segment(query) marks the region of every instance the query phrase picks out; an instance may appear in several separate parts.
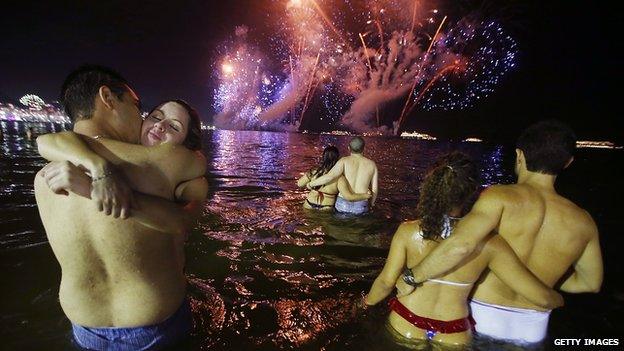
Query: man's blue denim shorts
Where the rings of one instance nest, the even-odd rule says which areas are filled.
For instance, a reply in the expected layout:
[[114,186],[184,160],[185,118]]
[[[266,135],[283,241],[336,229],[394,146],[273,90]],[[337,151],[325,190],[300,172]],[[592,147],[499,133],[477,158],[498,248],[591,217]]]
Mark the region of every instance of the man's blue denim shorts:
[[118,351],[159,350],[174,345],[183,340],[189,335],[192,328],[192,319],[189,301],[185,299],[179,309],[171,316],[159,324],[141,327],[123,328],[110,327],[104,328],[93,328],[80,326],[72,323],[73,336],[77,344],[81,347],[90,350],[103,350]]

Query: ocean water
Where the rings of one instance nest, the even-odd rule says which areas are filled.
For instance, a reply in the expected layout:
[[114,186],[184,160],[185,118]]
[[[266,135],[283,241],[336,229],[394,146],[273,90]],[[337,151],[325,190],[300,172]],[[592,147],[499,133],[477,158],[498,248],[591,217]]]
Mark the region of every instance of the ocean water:
[[[188,287],[195,325],[194,334],[186,348],[192,350],[385,350],[401,349],[385,337],[383,329],[387,308],[382,303],[362,315],[352,315],[353,303],[368,289],[383,266],[392,235],[402,220],[414,219],[418,186],[426,169],[440,154],[457,149],[468,152],[481,166],[484,184],[513,182],[513,146],[423,141],[390,138],[367,138],[366,154],[377,162],[380,173],[380,196],[374,213],[357,219],[307,211],[301,207],[305,192],[297,188],[295,183],[300,174],[315,165],[324,146],[332,143],[345,153],[349,138],[326,135],[264,132],[214,131],[204,134],[204,150],[208,159],[211,190],[199,225],[191,234],[186,247]],[[0,300],[0,350],[71,350],[70,325],[61,310],[57,299],[60,270],[51,250],[39,219],[32,188],[33,176],[46,162],[38,156],[35,143],[24,138],[24,124],[3,122],[4,140],[0,141],[0,268],[3,274]],[[624,152],[616,150],[579,150],[575,163],[558,179],[558,190],[589,211],[594,217],[600,229],[606,269],[605,283],[600,294],[566,295],[566,306],[553,312],[545,349],[563,349],[553,346],[554,338],[620,338],[620,344],[624,333],[624,285],[621,279],[624,260],[618,250],[623,241],[617,219],[622,213],[622,182],[617,170],[624,166]],[[506,345],[478,339],[473,349],[514,349]],[[39,134],[60,127],[41,124],[34,127]]]

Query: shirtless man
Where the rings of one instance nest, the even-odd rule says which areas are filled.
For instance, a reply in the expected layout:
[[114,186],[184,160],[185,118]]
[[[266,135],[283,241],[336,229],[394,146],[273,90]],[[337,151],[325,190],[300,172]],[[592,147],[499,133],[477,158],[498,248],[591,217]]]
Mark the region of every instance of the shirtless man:
[[[366,193],[370,190],[372,194],[370,201],[370,208],[374,206],[378,193],[378,172],[375,162],[362,155],[365,146],[364,141],[361,137],[354,137],[349,144],[350,155],[341,158],[328,173],[308,183],[307,187],[312,188],[327,184],[344,175],[354,193]],[[354,214],[363,214],[369,211],[369,204],[368,200],[354,201],[349,201],[345,199],[339,194],[336,200],[335,207],[337,211]]]
[[[206,162],[196,154],[181,146],[164,145],[149,147],[133,145],[133,151],[125,154],[115,144],[138,143],[141,123],[138,98],[122,77],[107,68],[95,66],[85,66],[71,73],[65,81],[61,94],[66,111],[74,123],[74,132],[84,135],[90,147],[109,161],[104,163],[79,165],[89,171],[95,190],[113,179],[124,176],[135,190],[134,199],[137,205],[128,220],[119,219],[118,204],[109,203],[115,196],[96,202],[69,192],[68,196],[56,195],[45,182],[45,168],[35,176],[35,194],[39,210],[50,244],[62,270],[59,298],[63,310],[72,323],[75,339],[81,346],[91,349],[124,349],[140,350],[171,345],[188,335],[191,326],[190,311],[185,295],[186,280],[183,274],[183,239],[173,222],[167,223],[166,218],[176,219],[184,215],[179,206],[165,199],[172,200],[179,184],[204,175]],[[98,142],[97,137],[111,139],[110,143]],[[118,175],[108,164],[112,164],[123,173]],[[157,218],[150,223],[149,216]]]
[[[572,162],[575,145],[575,135],[569,127],[557,121],[542,121],[527,128],[517,142],[515,171],[518,177],[516,184],[491,186],[484,191],[469,213],[458,223],[453,234],[422,261],[411,269],[411,275],[403,278],[413,284],[417,284],[451,271],[463,261],[493,232],[500,234],[509,244],[524,264],[543,282],[551,288],[559,283],[562,291],[573,293],[598,292],[603,281],[603,267],[597,228],[590,215],[570,201],[556,193],[554,186],[557,175]],[[546,335],[550,311],[539,311],[539,307],[520,296],[490,271],[480,283],[473,294],[471,308],[478,333],[516,343],[534,343],[542,341]]]

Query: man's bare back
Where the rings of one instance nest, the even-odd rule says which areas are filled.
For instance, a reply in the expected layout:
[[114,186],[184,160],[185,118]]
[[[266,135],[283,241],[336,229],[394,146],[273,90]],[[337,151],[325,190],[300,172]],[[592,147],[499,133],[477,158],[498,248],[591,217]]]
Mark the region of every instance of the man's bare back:
[[[183,262],[174,262],[181,257],[182,243],[178,233],[166,233],[161,230],[148,228],[132,218],[125,220],[116,219],[99,212],[90,200],[73,194],[67,196],[57,195],[50,190],[40,172],[35,179],[35,194],[41,217],[52,248],[62,268],[62,277],[59,294],[62,308],[72,322],[84,326],[101,327],[105,326],[126,327],[152,325],[164,320],[177,310],[185,296],[185,278],[182,271]],[[131,183],[140,181],[140,185],[132,184],[143,192],[171,199],[177,184],[203,174],[202,160],[196,159],[191,152],[182,147],[174,148],[169,146],[149,148],[135,145],[125,154],[116,151],[123,143],[111,141],[105,146],[110,159],[124,170]],[[151,205],[139,196],[139,207],[145,208]],[[179,167],[172,168],[172,162]]]
[[[581,256],[587,247],[598,243],[598,234],[591,216],[573,203],[549,189],[542,189],[526,184],[514,184],[512,185],[500,185],[489,188],[484,196],[493,197],[504,205],[500,223],[496,230],[510,245],[523,263],[543,282],[551,288],[558,282]],[[539,308],[518,295],[494,274],[490,272],[484,276],[474,292],[473,297],[480,301],[498,305],[535,309]]]
[[377,174],[376,164],[371,160],[360,154],[352,154],[352,155],[344,157],[338,162],[344,162],[344,175],[355,193],[365,193],[372,188],[373,177]]

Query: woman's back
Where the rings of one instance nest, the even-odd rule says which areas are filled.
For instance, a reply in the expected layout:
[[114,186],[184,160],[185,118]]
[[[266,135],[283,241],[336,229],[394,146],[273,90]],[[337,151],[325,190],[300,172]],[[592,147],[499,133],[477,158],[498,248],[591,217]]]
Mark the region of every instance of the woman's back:
[[[398,301],[412,313],[419,316],[440,321],[452,321],[466,318],[469,314],[467,301],[473,287],[485,269],[489,268],[501,279],[513,287],[515,291],[536,301],[541,301],[541,305],[546,309],[558,306],[560,297],[537,280],[524,266],[504,239],[498,235],[491,235],[464,261],[459,264],[457,268],[440,278],[427,281],[407,295],[399,297]],[[405,262],[408,267],[416,265],[434,249],[439,245],[439,241],[423,239],[419,221],[405,222],[396,232],[405,252]],[[423,335],[427,330],[418,328],[394,311],[389,315],[389,321],[392,327],[402,335]],[[433,339],[447,343],[464,343],[470,340],[470,330],[463,333],[440,333]]]
[[[332,210],[336,200],[336,197],[339,191],[338,190],[337,180],[334,181],[323,186],[318,189],[314,189],[309,191],[307,195],[304,207],[314,209],[328,210]],[[322,174],[318,174],[316,170],[312,170],[306,174],[308,182],[322,176]]]
[[[467,313],[467,305],[466,301],[473,285],[487,266],[488,262],[486,255],[481,255],[483,250],[479,249],[468,259],[451,272],[437,280],[442,282],[429,281],[425,282],[410,294],[399,298],[400,301],[412,310],[413,305],[413,312],[420,315],[442,320],[451,320],[465,317]],[[408,229],[396,234],[402,235],[406,253],[406,262],[408,267],[415,266],[440,243],[434,240],[423,239],[419,221],[412,221],[402,224]]]
[[[414,291],[407,295],[399,297],[398,301],[412,313],[419,316],[440,321],[450,321],[462,319],[469,315],[468,305],[467,301],[474,284],[479,278],[483,270],[488,266],[489,258],[486,247],[490,244],[486,243],[455,270],[433,281],[428,281],[417,287]],[[410,267],[416,265],[434,249],[440,242],[423,238],[419,221],[404,222],[395,235],[399,235],[399,239],[403,244],[406,257],[406,265]],[[427,331],[415,326],[393,310],[389,317],[389,323],[396,331],[405,336],[409,335],[417,337],[420,335],[424,336]],[[471,339],[470,330],[461,333],[447,334],[437,334],[433,339],[447,343],[466,343]]]

